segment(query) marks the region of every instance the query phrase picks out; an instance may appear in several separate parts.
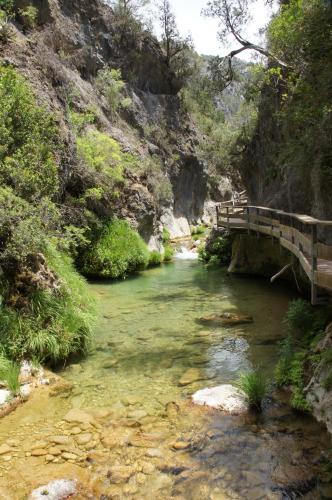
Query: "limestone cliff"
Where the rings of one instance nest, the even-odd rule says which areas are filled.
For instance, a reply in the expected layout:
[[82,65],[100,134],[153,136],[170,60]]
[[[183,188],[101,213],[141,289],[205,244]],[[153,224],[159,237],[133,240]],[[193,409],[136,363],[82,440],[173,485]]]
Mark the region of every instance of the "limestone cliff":
[[[98,122],[98,128],[108,134],[120,144],[122,151],[136,155],[140,162],[159,165],[159,173],[152,178],[146,170],[142,173],[127,172],[125,186],[117,200],[102,199],[88,207],[94,211],[98,217],[108,216],[114,213],[131,220],[151,247],[160,248],[163,223],[169,228],[172,236],[181,236],[190,233],[190,224],[201,219],[207,194],[206,168],[198,158],[196,150],[197,138],[191,125],[189,116],[182,112],[177,94],[180,86],[175,75],[169,70],[158,42],[149,32],[142,32],[138,38],[133,35],[123,40],[119,38],[112,9],[100,0],[35,0],[31,1],[17,0],[15,4],[17,13],[28,5],[36,6],[38,14],[36,28],[25,30],[18,13],[12,24],[12,34],[9,41],[0,45],[0,63],[13,65],[31,83],[38,98],[56,117],[63,145],[58,160],[61,177],[60,203],[71,207],[73,198],[79,198],[86,188],[93,187],[90,174],[85,168],[77,153],[75,134],[68,115],[69,104],[75,112],[84,113],[92,108]],[[125,95],[131,99],[131,106],[120,111],[117,121],[111,114],[104,99],[96,89],[96,78],[98,71],[105,67],[120,69],[125,83]],[[69,211],[69,222],[77,223],[80,216]]]

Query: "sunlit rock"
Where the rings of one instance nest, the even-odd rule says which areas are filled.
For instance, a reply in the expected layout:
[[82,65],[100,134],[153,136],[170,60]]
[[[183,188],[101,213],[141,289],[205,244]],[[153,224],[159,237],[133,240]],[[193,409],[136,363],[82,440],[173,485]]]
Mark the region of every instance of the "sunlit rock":
[[69,480],[64,479],[53,481],[33,491],[30,496],[30,500],[63,500],[76,493],[77,491],[77,483],[73,480]]
[[205,406],[222,410],[232,414],[240,414],[246,412],[248,409],[248,403],[245,394],[240,389],[228,384],[215,387],[203,389],[196,392],[192,397],[193,402],[198,405]]

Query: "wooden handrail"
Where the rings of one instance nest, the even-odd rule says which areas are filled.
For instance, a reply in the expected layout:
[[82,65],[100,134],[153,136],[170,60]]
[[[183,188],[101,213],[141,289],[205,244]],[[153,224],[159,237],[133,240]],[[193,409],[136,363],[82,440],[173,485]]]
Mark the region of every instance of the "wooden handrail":
[[281,245],[297,256],[304,270],[312,283],[312,291],[311,298],[314,305],[317,301],[317,285],[332,291],[332,247],[318,242],[318,227],[332,227],[332,221],[320,220],[307,215],[285,212],[281,210],[239,203],[238,204],[223,202],[216,207],[218,225],[231,229],[247,229],[249,233],[253,231],[258,235],[262,233],[273,238],[277,238]]

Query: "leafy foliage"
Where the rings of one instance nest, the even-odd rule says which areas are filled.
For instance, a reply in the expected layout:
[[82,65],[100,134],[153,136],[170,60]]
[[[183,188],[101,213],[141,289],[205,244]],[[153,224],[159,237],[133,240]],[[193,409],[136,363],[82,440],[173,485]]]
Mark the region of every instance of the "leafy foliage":
[[104,226],[101,232],[92,243],[88,249],[79,260],[79,264],[84,274],[88,276],[107,278],[114,279],[124,278],[130,274],[143,269],[148,265],[149,259],[149,253],[146,245],[137,232],[132,229],[126,220],[113,219]]
[[204,245],[199,248],[199,258],[208,264],[212,265],[227,265],[230,263],[232,252],[232,238],[228,235],[224,235],[222,236],[211,236],[205,247]]
[[13,69],[9,67],[0,67],[0,181],[2,185],[6,185],[15,189],[15,194],[31,201],[52,195],[56,192],[58,185],[58,178],[57,167],[55,159],[56,129],[52,115],[46,112],[44,108],[37,105],[35,97],[25,80]]
[[19,13],[23,23],[24,28],[27,30],[35,28],[37,24],[38,13],[38,9],[34,6],[32,5],[28,5],[27,7],[23,9],[19,9]]
[[117,112],[120,108],[126,108],[130,107],[131,103],[131,99],[123,96],[123,92],[125,88],[125,82],[121,78],[121,70],[117,69],[112,69],[106,68],[99,71],[96,80],[96,86],[99,91],[104,95],[107,101],[112,115],[115,117]]

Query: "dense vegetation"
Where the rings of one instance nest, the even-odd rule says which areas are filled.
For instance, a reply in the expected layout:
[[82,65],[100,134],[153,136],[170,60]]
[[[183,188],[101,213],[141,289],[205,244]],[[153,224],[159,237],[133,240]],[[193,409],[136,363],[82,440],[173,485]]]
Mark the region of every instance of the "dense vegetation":
[[81,256],[80,261],[82,272],[87,276],[109,278],[115,279],[125,277],[129,274],[145,268],[149,262],[149,254],[146,245],[137,232],[130,228],[128,222],[122,220],[114,219],[104,226],[101,232],[88,248],[88,250]]
[[276,368],[275,378],[278,386],[290,386],[292,390],[291,403],[295,410],[306,411],[311,409],[306,399],[304,390],[319,363],[324,362],[324,355],[315,351],[316,346],[323,336],[325,327],[328,320],[330,311],[327,309],[319,310],[315,309],[308,303],[301,298],[290,303],[285,319],[289,332],[289,336],[280,344],[280,358]]
[[69,257],[65,253],[67,247],[72,243],[70,233],[61,224],[59,211],[55,201],[59,183],[57,160],[57,152],[60,148],[54,117],[37,103],[35,97],[26,81],[11,67],[0,67],[0,74],[0,216],[1,220],[0,237],[0,260],[3,271],[0,281],[1,305],[0,326],[1,354],[18,360],[26,356],[33,356],[54,361],[67,358],[70,354],[86,352],[90,341],[92,312],[91,301],[87,294],[84,281],[76,272]]

